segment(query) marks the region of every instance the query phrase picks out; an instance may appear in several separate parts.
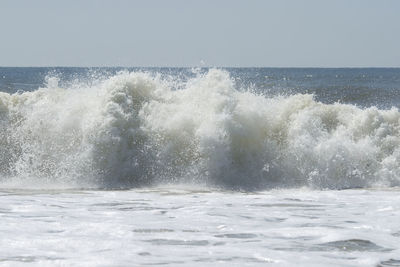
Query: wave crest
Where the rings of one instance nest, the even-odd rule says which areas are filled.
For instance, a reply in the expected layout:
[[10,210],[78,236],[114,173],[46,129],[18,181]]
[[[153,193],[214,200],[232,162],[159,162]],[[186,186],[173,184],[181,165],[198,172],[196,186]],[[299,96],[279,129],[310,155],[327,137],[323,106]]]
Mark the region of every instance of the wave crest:
[[66,88],[61,88],[54,81],[36,91],[17,94],[0,93],[0,175],[3,185],[29,186],[29,182],[35,184],[64,185],[72,187],[128,187],[158,183],[184,182],[243,189],[263,189],[277,187],[347,188],[379,186],[387,187],[400,185],[399,163],[400,159],[400,114],[397,109],[381,110],[375,108],[361,109],[351,105],[337,104],[328,105],[315,101],[312,95],[300,95],[269,97],[235,89],[235,84],[227,71],[212,69],[178,86],[176,91],[170,83],[156,75],[138,72],[123,72],[90,86],[79,84]]

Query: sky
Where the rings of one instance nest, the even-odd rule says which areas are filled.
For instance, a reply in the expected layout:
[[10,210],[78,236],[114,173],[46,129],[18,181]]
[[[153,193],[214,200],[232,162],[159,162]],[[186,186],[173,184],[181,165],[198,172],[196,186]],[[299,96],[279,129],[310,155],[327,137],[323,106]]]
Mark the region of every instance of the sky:
[[0,0],[0,66],[134,66],[187,67],[204,66],[227,67],[400,67],[400,0],[209,0],[21,0]]

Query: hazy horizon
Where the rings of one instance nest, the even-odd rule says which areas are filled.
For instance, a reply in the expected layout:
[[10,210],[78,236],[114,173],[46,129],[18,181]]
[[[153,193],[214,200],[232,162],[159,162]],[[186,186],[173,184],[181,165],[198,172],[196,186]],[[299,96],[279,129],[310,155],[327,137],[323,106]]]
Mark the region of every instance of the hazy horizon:
[[395,67],[368,66],[354,67],[350,66],[342,67],[314,67],[310,66],[302,67],[280,66],[282,67],[264,66],[243,66],[245,67],[237,66],[200,66],[202,65],[196,66],[71,66],[59,66],[55,65],[43,66],[30,66],[0,66],[0,68],[89,68],[87,69],[94,68],[122,68],[120,69],[128,68],[126,69],[135,68],[151,68],[158,69],[156,68],[165,69],[171,68],[171,69],[194,68],[203,68],[214,69],[212,68],[221,69],[227,68],[230,69],[400,69],[400,67],[394,66]]
[[391,0],[383,1],[342,0],[334,1],[322,1],[312,0],[300,1],[290,0],[280,1],[272,0],[236,1],[232,0],[206,1],[199,2],[178,0],[164,1],[155,0],[143,1],[132,1],[122,0],[112,1],[98,0],[56,2],[49,0],[28,1],[24,0],[4,0],[0,12],[0,66],[5,67],[213,67],[328,68],[400,68],[400,38],[397,33],[400,32],[400,1]]

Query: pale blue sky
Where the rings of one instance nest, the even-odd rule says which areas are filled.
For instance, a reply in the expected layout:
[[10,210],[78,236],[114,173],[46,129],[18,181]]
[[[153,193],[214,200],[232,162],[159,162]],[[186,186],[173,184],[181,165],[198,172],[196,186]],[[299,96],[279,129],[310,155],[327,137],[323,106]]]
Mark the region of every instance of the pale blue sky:
[[250,66],[273,67],[400,67],[400,0],[394,0],[253,0],[144,0],[140,1],[132,0],[0,0],[0,66],[202,66],[227,66],[246,67]]

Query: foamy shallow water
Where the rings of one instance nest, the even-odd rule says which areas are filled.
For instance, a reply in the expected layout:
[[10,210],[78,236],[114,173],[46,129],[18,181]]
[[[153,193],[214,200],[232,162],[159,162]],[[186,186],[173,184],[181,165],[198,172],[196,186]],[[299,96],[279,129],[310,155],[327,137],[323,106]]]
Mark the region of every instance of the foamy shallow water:
[[175,186],[121,191],[49,191],[1,190],[0,225],[0,266],[130,266],[159,265],[182,266],[260,266],[266,265],[287,266],[400,266],[400,191],[396,189],[388,190],[365,190],[315,191],[303,189],[291,190],[276,190],[254,193],[179,188]]

